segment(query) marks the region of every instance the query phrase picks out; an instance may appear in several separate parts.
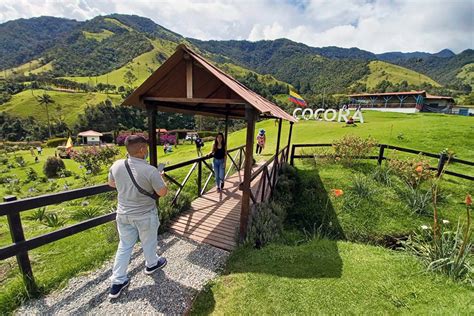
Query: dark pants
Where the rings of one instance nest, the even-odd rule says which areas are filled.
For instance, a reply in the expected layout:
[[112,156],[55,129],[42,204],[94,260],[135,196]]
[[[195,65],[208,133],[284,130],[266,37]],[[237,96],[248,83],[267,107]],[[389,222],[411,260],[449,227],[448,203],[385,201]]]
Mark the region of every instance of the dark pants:
[[256,150],[256,154],[260,154],[262,151],[263,147],[261,147],[261,146],[257,144]]

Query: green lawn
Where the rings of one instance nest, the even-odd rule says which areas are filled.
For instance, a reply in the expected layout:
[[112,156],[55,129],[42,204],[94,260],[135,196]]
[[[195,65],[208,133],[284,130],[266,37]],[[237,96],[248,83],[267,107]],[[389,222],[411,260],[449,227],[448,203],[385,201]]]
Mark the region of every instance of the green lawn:
[[335,314],[339,315],[350,314],[390,315],[406,314],[417,315],[453,315],[468,315],[474,312],[472,301],[472,289],[455,283],[443,277],[426,273],[417,259],[407,254],[396,252],[382,248],[348,242],[326,240],[314,240],[298,246],[275,243],[261,250],[242,248],[232,254],[224,274],[208,286],[206,290],[200,294],[194,304],[191,315],[238,315]]

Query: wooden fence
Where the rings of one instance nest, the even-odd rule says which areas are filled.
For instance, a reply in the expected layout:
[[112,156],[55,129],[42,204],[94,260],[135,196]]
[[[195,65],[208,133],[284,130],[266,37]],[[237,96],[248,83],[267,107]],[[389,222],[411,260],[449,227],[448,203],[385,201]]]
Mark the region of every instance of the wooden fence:
[[[431,170],[436,170],[438,176],[440,175],[449,159],[449,164],[459,164],[471,166],[474,166],[474,162],[469,161],[453,157],[449,158],[447,154],[443,152],[439,154],[431,153],[423,151],[396,146],[385,144],[378,144],[379,151],[378,155],[355,157],[355,159],[376,159],[379,165],[381,165],[383,160],[390,159],[385,156],[386,150],[392,150],[425,156],[438,159],[437,167],[430,167]],[[297,148],[306,148],[329,147],[333,145],[325,142],[320,144],[293,144],[292,146],[290,158],[290,164],[294,166],[294,158],[313,158],[319,155],[301,154],[296,153]],[[448,170],[444,170],[445,174],[469,180],[474,181],[474,176],[459,173]]]
[[[4,198],[4,203],[0,203],[0,216],[6,216],[8,221],[11,236],[13,244],[0,248],[0,261],[15,256],[27,290],[31,294],[36,293],[37,289],[28,254],[28,251],[106,223],[115,220],[116,216],[115,212],[103,215],[45,234],[25,240],[25,237],[20,214],[21,212],[41,207],[91,196],[115,190],[106,184],[95,186],[17,200],[16,196],[8,196]],[[191,166],[185,178],[181,183],[171,176],[165,173],[165,177],[171,182],[177,185],[178,187],[172,202],[175,203],[189,179],[194,170],[198,169],[197,182],[198,186],[197,195],[200,196],[204,193],[209,182],[213,175],[212,168],[208,161],[213,158],[210,156],[205,156],[165,167],[163,171],[167,172],[189,166]],[[227,171],[226,177],[230,174],[233,169],[239,171],[243,165],[243,161],[245,146],[240,146],[227,151],[228,158],[232,161]],[[203,186],[202,183],[202,169],[203,165],[211,171]]]

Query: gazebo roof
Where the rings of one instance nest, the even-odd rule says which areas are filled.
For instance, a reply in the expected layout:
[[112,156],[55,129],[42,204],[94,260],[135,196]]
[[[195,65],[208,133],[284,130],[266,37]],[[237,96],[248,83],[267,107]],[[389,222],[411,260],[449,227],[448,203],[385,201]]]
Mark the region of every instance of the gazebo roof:
[[135,106],[143,108],[156,106],[159,111],[222,117],[239,118],[245,118],[245,105],[251,105],[262,117],[279,118],[295,122],[294,117],[287,113],[278,106],[259,95],[216,67],[204,58],[186,46],[182,44],[177,47],[174,54],[170,57],[140,86],[122,103],[126,105]]
[[102,133],[91,130],[87,130],[89,131],[86,131],[78,133],[78,136],[87,137],[100,137],[104,135]]

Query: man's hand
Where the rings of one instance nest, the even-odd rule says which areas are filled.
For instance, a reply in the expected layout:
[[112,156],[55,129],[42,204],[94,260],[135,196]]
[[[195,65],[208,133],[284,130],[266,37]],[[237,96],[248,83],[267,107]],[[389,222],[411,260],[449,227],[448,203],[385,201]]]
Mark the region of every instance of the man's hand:
[[115,181],[109,180],[108,183],[109,186],[113,188],[116,188],[116,184]]

